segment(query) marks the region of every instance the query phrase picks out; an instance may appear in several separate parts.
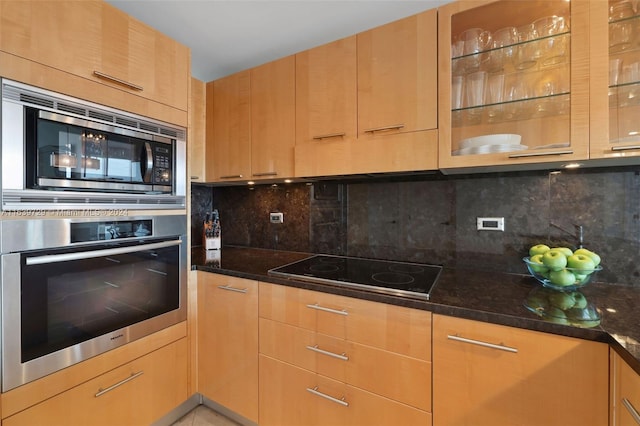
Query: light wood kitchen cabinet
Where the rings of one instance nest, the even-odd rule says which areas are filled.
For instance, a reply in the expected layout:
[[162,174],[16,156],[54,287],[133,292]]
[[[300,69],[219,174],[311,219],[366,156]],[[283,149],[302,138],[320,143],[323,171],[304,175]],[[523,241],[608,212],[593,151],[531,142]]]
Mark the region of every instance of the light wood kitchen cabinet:
[[206,182],[206,173],[207,169],[206,162],[206,84],[198,79],[191,77],[190,95],[188,117],[188,138],[189,170],[190,180],[193,182]]
[[[299,129],[296,145],[296,176],[308,176],[429,170],[437,169],[437,22],[437,13],[434,9],[357,34],[354,41],[351,37],[298,54],[300,64],[297,69],[297,121]],[[335,107],[330,115],[323,110],[332,107],[330,101]]]
[[198,389],[201,394],[253,422],[258,422],[258,282],[239,278],[198,271]]
[[[103,1],[58,1],[54,2],[40,1],[3,1],[0,5],[0,14],[2,21],[0,28],[0,50],[92,81],[187,112],[190,71],[190,53],[188,48],[149,27]],[[128,110],[127,104],[113,106]]]
[[212,135],[209,140],[207,150],[207,163],[213,165],[213,182],[251,181],[292,177],[294,164],[293,158],[295,139],[295,56],[290,56],[207,83],[207,103],[213,106],[207,121],[207,133]]
[[187,399],[187,368],[188,360],[186,339],[181,339],[115,369],[44,401],[39,404],[4,419],[2,423],[9,426],[32,425],[70,426],[101,425],[148,425],[162,417]]
[[610,359],[611,365],[610,370],[611,386],[610,384],[611,398],[611,426],[636,426],[640,425],[640,376],[616,353],[614,349],[610,349],[611,354]]
[[251,180],[293,177],[294,173],[295,121],[295,56],[289,56],[251,69]]
[[506,170],[520,168],[545,168],[589,158],[590,124],[590,46],[591,4],[596,2],[533,1],[524,3],[505,1],[461,1],[444,5],[439,10],[439,167],[445,172],[465,171],[473,167]]
[[[260,283],[259,307],[260,325],[260,424],[334,424],[398,424],[399,419],[406,419],[407,424],[431,424],[431,313],[424,311],[273,284]],[[321,410],[320,419],[309,420],[304,416],[317,410]],[[289,375],[296,375],[296,379],[289,383]],[[330,417],[322,420],[326,410]],[[301,400],[286,407],[290,401]],[[309,403],[308,409],[299,405]],[[283,377],[273,377],[281,374],[288,374]]]
[[222,182],[244,180],[251,179],[251,92],[250,71],[246,70],[207,83],[207,147],[206,151],[207,165],[212,167],[212,170],[207,169],[207,177],[212,176],[213,182]]
[[471,426],[516,424],[521,425],[606,425],[608,421],[608,348],[606,344],[510,327],[439,315],[433,315],[433,417],[435,426],[454,425],[467,425]]

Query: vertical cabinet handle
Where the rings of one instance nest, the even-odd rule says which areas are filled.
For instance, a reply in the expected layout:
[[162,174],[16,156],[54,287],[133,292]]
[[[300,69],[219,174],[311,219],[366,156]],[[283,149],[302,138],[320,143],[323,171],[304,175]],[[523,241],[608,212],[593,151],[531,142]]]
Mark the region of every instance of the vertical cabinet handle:
[[630,401],[626,398],[622,398],[622,402],[625,407],[631,416],[638,425],[640,425],[640,414],[635,408]]
[[104,388],[99,388],[97,393],[93,396],[97,398],[101,396],[106,393],[111,391],[120,386],[140,376],[145,372],[141,371],[140,371],[136,373],[131,373],[131,375],[123,380],[108,387],[103,389]]
[[345,310],[337,310],[320,306],[317,302],[316,304],[311,304],[305,305],[309,308],[319,310],[325,312],[333,313],[335,314],[347,316],[348,312]]
[[306,390],[313,394],[329,400],[336,403],[346,407],[350,406],[349,405],[349,403],[345,401],[345,396],[340,399],[331,396],[323,393],[319,391],[317,386],[313,387],[315,388],[306,388]]
[[465,343],[472,344],[484,347],[501,350],[514,353],[516,353],[519,351],[515,348],[510,347],[500,344],[495,344],[477,340],[461,337],[457,335],[448,335],[447,337],[448,339]]
[[219,288],[219,289],[236,292],[243,293],[247,293],[248,289],[247,288],[243,288],[243,289],[231,287],[231,286],[222,285],[217,287]]
[[346,353],[339,354],[324,350],[319,348],[317,344],[313,346],[306,346],[307,349],[318,353],[332,357],[346,361],[350,359],[346,355]]

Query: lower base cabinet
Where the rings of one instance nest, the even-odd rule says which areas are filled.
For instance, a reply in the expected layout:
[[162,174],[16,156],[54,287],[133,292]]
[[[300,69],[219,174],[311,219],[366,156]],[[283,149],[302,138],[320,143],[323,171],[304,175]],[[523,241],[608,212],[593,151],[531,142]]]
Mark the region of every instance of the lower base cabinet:
[[640,426],[640,376],[611,348],[611,426]]
[[260,354],[260,426],[322,426],[337,425],[361,426],[389,425],[431,426],[431,417],[429,413],[326,377],[310,371]]
[[607,344],[516,328],[438,315],[433,315],[433,417],[435,426],[497,426],[506,425],[539,426],[608,425],[608,408],[609,351]]
[[148,425],[161,418],[188,398],[187,383],[188,348],[187,339],[184,338],[108,372],[3,420],[3,426],[32,426],[36,425],[59,426],[81,426]]

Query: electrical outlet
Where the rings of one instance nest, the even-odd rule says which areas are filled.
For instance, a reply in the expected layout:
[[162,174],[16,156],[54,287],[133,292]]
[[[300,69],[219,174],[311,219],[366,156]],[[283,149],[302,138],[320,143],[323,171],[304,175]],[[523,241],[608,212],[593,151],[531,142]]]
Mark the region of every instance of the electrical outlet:
[[489,218],[477,217],[477,230],[504,231],[504,217],[487,217]]
[[273,212],[269,214],[270,222],[272,223],[283,223],[283,213],[279,213]]

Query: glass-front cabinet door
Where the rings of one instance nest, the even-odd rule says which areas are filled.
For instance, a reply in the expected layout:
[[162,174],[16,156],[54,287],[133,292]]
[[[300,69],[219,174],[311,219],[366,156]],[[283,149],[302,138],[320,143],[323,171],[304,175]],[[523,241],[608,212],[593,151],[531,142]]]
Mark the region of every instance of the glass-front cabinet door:
[[445,5],[439,9],[439,93],[440,167],[443,171],[479,167],[513,168],[517,166],[555,163],[562,164],[589,159],[589,2],[556,0],[532,1],[462,1]]
[[640,16],[637,2],[626,0],[593,1],[591,13],[594,33],[603,34],[600,38],[591,40],[593,56],[591,60],[592,92],[591,157],[615,159],[617,163],[623,164],[632,162],[637,164],[640,159]]

